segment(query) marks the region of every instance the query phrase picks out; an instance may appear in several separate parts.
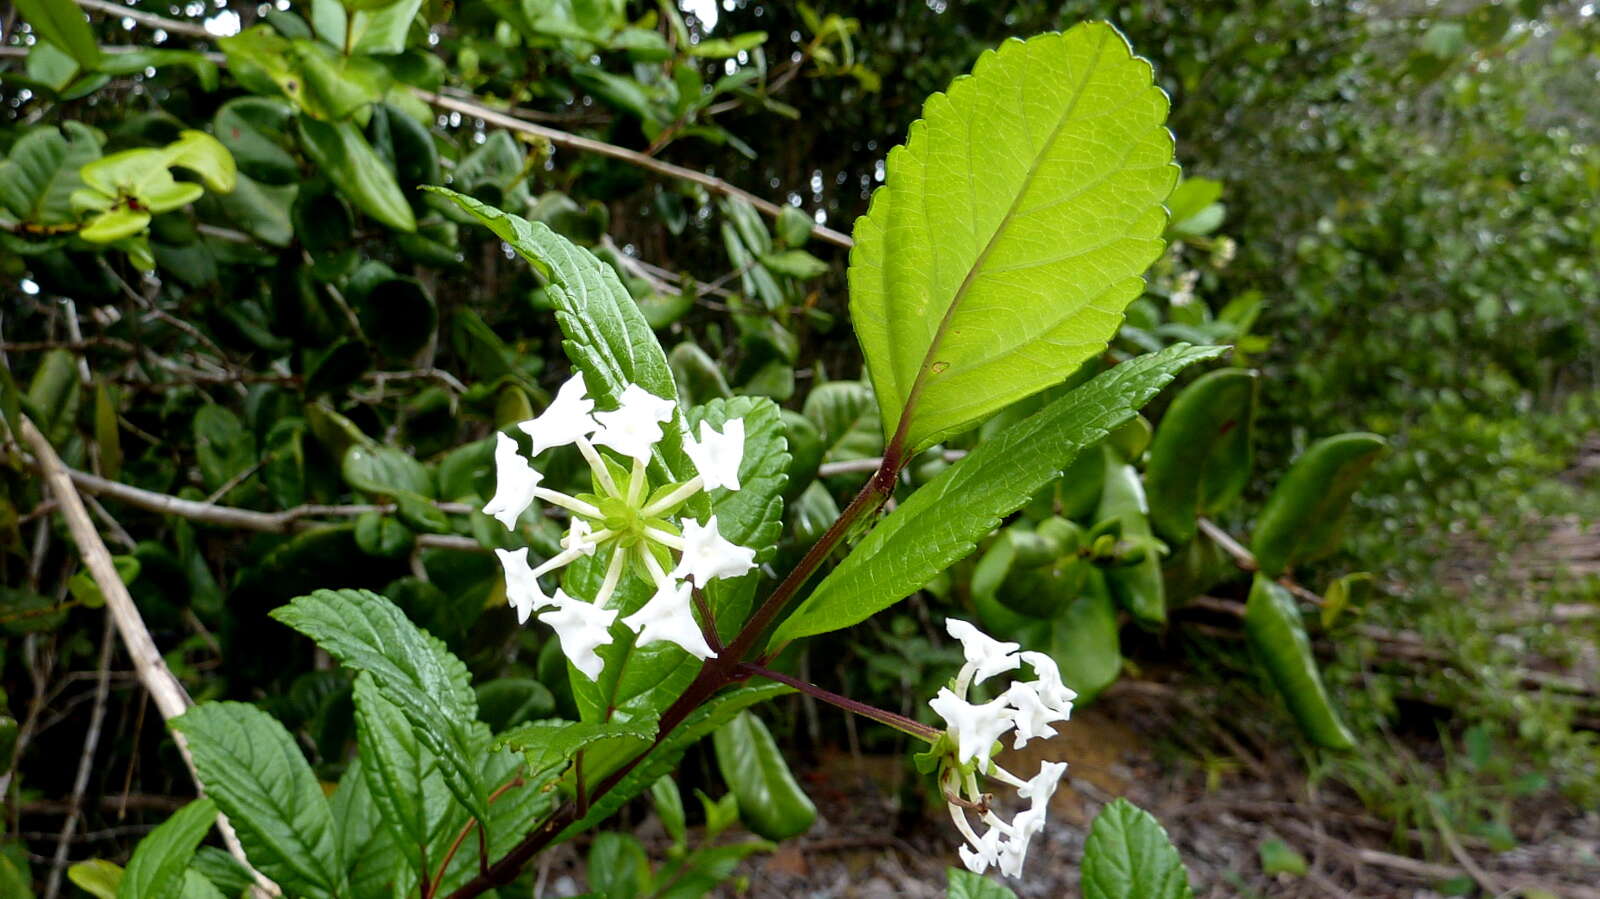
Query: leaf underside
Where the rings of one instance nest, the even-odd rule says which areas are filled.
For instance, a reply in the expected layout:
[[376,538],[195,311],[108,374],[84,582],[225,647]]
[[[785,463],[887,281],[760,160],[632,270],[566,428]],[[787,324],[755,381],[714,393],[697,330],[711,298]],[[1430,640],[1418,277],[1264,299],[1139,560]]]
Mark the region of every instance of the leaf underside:
[[1162,252],[1166,212],[1162,205],[1177,179],[1172,137],[1164,126],[1169,100],[1152,82],[1152,69],[1109,24],[1088,22],[1067,32],[1009,41],[979,58],[971,76],[957,79],[947,93],[932,95],[906,142],[888,155],[886,183],[855,227],[849,272],[851,313],[879,401],[886,437],[903,428],[908,450],[920,449],[973,424],[1007,404],[1053,384],[1105,346],[1120,324],[1124,308],[1143,291],[1140,275]]

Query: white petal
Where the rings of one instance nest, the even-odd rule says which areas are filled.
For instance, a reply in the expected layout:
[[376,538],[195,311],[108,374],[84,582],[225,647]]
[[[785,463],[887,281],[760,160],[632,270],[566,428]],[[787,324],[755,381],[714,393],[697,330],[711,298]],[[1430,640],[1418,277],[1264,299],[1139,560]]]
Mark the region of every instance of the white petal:
[[495,461],[497,482],[495,495],[483,508],[483,512],[496,518],[508,529],[513,529],[517,520],[533,501],[535,491],[543,477],[519,452],[515,440],[505,434],[497,432],[496,437]]
[[691,587],[686,581],[673,585],[669,584],[658,590],[650,600],[635,613],[622,620],[624,624],[639,634],[636,645],[643,646],[660,641],[672,642],[701,659],[714,658],[715,653],[708,644],[691,608]]
[[663,437],[662,423],[670,421],[677,406],[673,401],[657,397],[637,385],[629,384],[622,393],[618,410],[594,413],[594,417],[601,427],[592,440],[595,444],[609,447],[621,454],[637,460],[649,461],[652,447]]
[[928,705],[945,719],[948,729],[956,739],[958,760],[965,763],[976,759],[985,764],[989,761],[994,743],[1014,725],[1012,711],[1004,696],[987,703],[976,706],[960,698],[947,688],[942,688]]
[[991,828],[980,837],[978,843],[971,845],[963,845],[958,848],[958,854],[967,869],[976,874],[983,874],[989,866],[997,864],[1001,849],[999,842],[1002,832],[996,828]]
[[1041,807],[1034,806],[1018,814],[1010,824],[1008,838],[1000,851],[998,863],[1002,872],[1011,877],[1020,877],[1030,843],[1033,838],[1042,828],[1045,822],[1045,813]]
[[573,599],[558,588],[553,599],[556,608],[538,615],[538,620],[552,627],[556,632],[563,653],[569,661],[591,680],[597,680],[603,668],[603,661],[596,652],[596,648],[613,642],[609,630],[617,615],[616,610],[601,609],[591,604]]
[[565,550],[578,550],[585,555],[593,555],[597,545],[589,540],[589,536],[592,532],[592,528],[585,519],[575,515],[572,519],[568,533],[561,538],[560,545]]
[[1046,808],[1068,766],[1065,762],[1047,762],[1041,762],[1041,767],[1034,777],[1016,791],[1020,797],[1031,800],[1032,806],[1042,810]]
[[686,518],[681,521],[684,544],[683,553],[679,563],[672,573],[675,578],[687,578],[703,589],[712,579],[740,576],[755,568],[755,550],[735,544],[723,538],[718,531],[717,519],[714,514],[703,527],[696,519]]
[[684,449],[694,463],[706,489],[725,488],[736,491],[740,489],[738,474],[743,457],[745,438],[744,422],[741,417],[725,421],[722,433],[714,431],[710,423],[703,420],[699,426],[699,439],[686,439]]
[[519,428],[529,435],[532,441],[532,454],[536,455],[551,447],[568,445],[595,432],[599,426],[591,415],[594,403],[587,395],[581,374],[574,374],[559,389],[555,398],[542,414],[535,418],[519,423]]
[[1063,684],[1057,665],[1049,655],[1032,651],[1027,651],[1020,654],[1020,658],[1034,670],[1037,680],[1033,683],[1034,689],[1042,702],[1060,716],[1060,720],[1068,720],[1077,693]]
[[950,618],[946,622],[947,632],[962,643],[966,663],[974,669],[974,682],[979,683],[994,675],[1019,668],[1020,661],[1016,654],[1020,647],[1019,643],[998,641],[983,633],[970,623],[959,619]]
[[516,550],[495,549],[504,571],[508,602],[517,613],[519,623],[525,623],[533,610],[553,604],[553,600],[543,592],[527,560],[528,548],[524,547]]
[[1055,722],[1068,720],[1069,715],[1062,715],[1042,701],[1036,689],[1037,682],[1027,683],[1013,682],[1004,695],[1013,710],[1013,717],[1017,729],[1014,748],[1021,749],[1027,741],[1039,737],[1055,736],[1056,731],[1049,725]]

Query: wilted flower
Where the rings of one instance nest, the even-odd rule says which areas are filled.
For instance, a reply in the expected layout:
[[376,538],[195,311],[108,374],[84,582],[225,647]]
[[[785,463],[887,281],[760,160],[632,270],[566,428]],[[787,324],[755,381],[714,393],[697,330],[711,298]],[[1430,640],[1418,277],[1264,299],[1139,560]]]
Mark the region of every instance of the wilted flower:
[[[710,489],[739,490],[738,470],[743,459],[744,421],[736,418],[725,422],[720,433],[702,421],[699,441],[685,434],[685,448],[699,474],[685,482],[652,486],[647,463],[676,416],[676,404],[631,384],[620,394],[618,409],[595,412],[580,375],[572,376],[541,415],[517,426],[530,437],[535,455],[551,447],[575,445],[591,469],[597,493],[573,496],[541,486],[543,478],[508,435],[498,433],[495,456],[498,488],[483,510],[511,529],[535,498],[566,509],[573,517],[558,554],[533,567],[527,562],[527,549],[497,550],[505,572],[508,601],[524,623],[533,611],[553,606],[537,618],[555,629],[564,654],[585,675],[596,680],[604,667],[597,649],[613,641],[609,630],[619,612],[607,608],[626,572],[648,578],[656,590],[651,600],[621,622],[639,635],[637,646],[666,640],[703,659],[715,656],[693,611],[692,592],[715,579],[741,576],[755,567],[754,551],[723,538],[713,514],[705,524],[676,514],[692,496]],[[558,588],[553,596],[544,593],[537,578],[597,552],[607,559],[601,584],[593,597],[571,597]],[[623,458],[610,461],[601,454],[601,446]]]

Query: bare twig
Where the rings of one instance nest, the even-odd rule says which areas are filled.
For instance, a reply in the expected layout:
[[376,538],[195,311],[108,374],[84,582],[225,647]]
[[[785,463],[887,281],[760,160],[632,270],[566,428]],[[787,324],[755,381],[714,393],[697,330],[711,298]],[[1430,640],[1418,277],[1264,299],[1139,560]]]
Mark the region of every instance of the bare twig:
[[1241,570],[1252,572],[1258,570],[1259,566],[1253,554],[1223,529],[1208,518],[1200,517],[1198,521],[1199,530],[1227,553]]
[[[523,120],[479,103],[441,94],[418,90],[417,95],[435,106],[475,117],[499,127],[541,137],[553,145],[609,157],[674,178],[699,184],[714,193],[744,200],[764,214],[774,218],[781,214],[783,207],[748,192],[714,176],[659,160],[636,151]],[[849,235],[821,225],[812,225],[812,235],[840,247],[849,248],[854,244]]]
[[[319,525],[318,517],[352,517],[371,512],[392,512],[395,506],[374,504],[333,506],[309,504],[271,513],[190,500],[146,490],[63,466],[64,474],[81,490],[120,501],[150,511],[215,525],[265,533],[288,533],[295,530]],[[417,538],[418,545],[425,548],[439,548],[469,551],[484,551],[473,538],[456,535],[420,534]],[[435,507],[448,514],[465,514],[475,509],[467,503],[436,502]],[[36,458],[32,464],[42,471],[45,465]]]
[[68,802],[68,812],[59,835],[45,891],[45,899],[55,899],[59,892],[62,874],[66,865],[68,850],[80,819],[82,803],[97,750],[109,692],[109,671],[112,651],[114,646],[115,627],[109,614],[105,619],[100,652],[94,701],[71,796]]
[[177,34],[209,40],[214,38],[202,25],[158,16],[116,3],[105,0],[77,0],[79,6],[111,15],[127,18],[138,23],[149,27],[162,29],[172,34]]
[[[106,606],[143,685],[155,701],[158,709],[167,721],[184,713],[192,703],[182,685],[169,669],[119,575],[109,552],[95,528],[66,468],[45,436],[24,415],[20,423],[20,436],[33,452],[45,482],[57,499],[79,553],[105,600]],[[250,865],[231,825],[220,812],[216,823],[231,853],[243,864]],[[203,789],[184,735],[177,730],[169,730],[198,788]],[[258,872],[256,878],[258,892],[275,896],[281,893],[277,886]]]

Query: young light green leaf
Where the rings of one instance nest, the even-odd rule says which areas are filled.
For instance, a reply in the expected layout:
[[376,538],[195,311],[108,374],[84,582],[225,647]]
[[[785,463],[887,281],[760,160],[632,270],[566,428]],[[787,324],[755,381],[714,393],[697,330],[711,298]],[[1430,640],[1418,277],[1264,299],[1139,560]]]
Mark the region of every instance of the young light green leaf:
[[853,625],[914,592],[949,565],[970,553],[976,541],[995,527],[1002,517],[1025,504],[1042,486],[1057,477],[1082,449],[1092,446],[1132,416],[1185,366],[1224,353],[1226,348],[1179,345],[1122,363],[1000,432],[922,487],[872,530],[777,630],[771,646]]
[[488,819],[487,789],[476,766],[476,701],[465,665],[445,648],[441,641],[412,624],[398,607],[379,595],[363,590],[319,590],[272,611],[272,616],[309,637],[345,665],[369,673],[386,698],[402,710],[420,741],[437,757],[451,791],[481,822]]
[[1120,797],[1108,805],[1097,815],[1086,843],[1081,869],[1081,886],[1084,899],[1188,899],[1192,895],[1186,871],[1176,849],[1172,846],[1164,829],[1152,816]]
[[116,864],[107,860],[96,858],[73,864],[68,868],[67,875],[74,885],[98,899],[117,899],[119,885],[124,874],[124,870]]
[[212,702],[197,706],[172,722],[188,738],[197,772],[207,792],[234,825],[251,864],[294,894],[317,898],[337,895],[343,890],[343,873],[330,808],[307,762],[286,729],[263,710],[241,702]]
[[1016,899],[1016,894],[1008,888],[990,879],[963,869],[951,867],[947,869],[948,886],[947,891],[947,899]]
[[120,880],[117,892],[118,899],[158,899],[176,894],[180,890],[184,871],[199,844],[216,820],[216,805],[212,800],[202,797],[183,807],[139,842]]
[[1152,69],[1108,23],[1086,23],[1065,32],[1009,41],[979,58],[970,77],[956,80],[947,93],[932,95],[904,145],[890,151],[886,182],[856,225],[849,275],[851,312],[879,401],[886,434],[904,431],[908,450],[921,449],[1054,382],[1103,347],[1120,324],[1124,308],[1142,292],[1141,272],[1161,254],[1166,214],[1162,204],[1177,179],[1172,136],[1164,129],[1168,99],[1152,82]]

